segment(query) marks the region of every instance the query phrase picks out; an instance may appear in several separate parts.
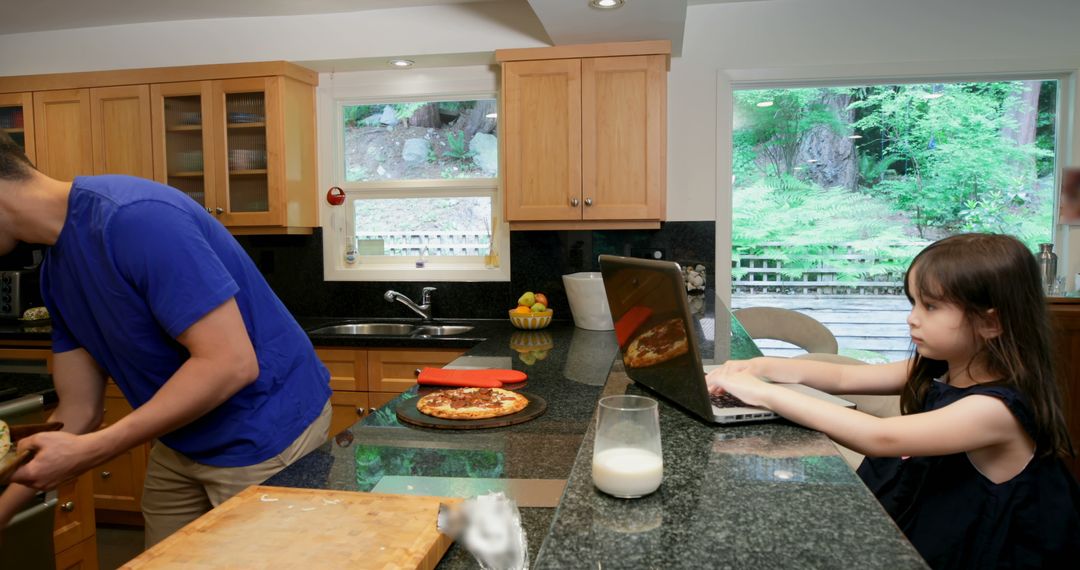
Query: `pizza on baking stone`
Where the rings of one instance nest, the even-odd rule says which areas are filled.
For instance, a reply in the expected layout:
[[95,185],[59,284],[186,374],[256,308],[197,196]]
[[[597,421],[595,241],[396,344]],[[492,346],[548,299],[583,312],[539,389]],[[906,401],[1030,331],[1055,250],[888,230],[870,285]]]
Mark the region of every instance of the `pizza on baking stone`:
[[529,402],[526,397],[515,392],[499,388],[483,388],[468,387],[437,391],[419,398],[416,405],[419,412],[423,414],[444,419],[465,420],[492,418],[513,414],[525,408]]
[[627,367],[636,368],[652,366],[669,360],[688,352],[688,338],[681,318],[673,318],[652,326],[632,341],[624,351],[624,363]]

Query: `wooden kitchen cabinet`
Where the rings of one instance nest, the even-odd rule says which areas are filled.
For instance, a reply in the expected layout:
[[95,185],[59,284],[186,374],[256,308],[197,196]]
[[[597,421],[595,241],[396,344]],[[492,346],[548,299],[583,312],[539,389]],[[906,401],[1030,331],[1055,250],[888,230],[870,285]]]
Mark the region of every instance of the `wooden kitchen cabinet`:
[[[1074,448],[1080,453],[1080,298],[1050,298],[1048,307],[1053,336],[1054,353],[1057,378],[1063,395],[1063,411]],[[1080,480],[1080,455],[1066,462],[1074,475]]]
[[329,435],[333,437],[356,422],[372,410],[379,408],[415,384],[418,371],[424,367],[442,367],[463,354],[464,350],[425,349],[421,348],[399,349],[377,349],[326,347],[316,347],[316,353],[330,372],[330,385],[332,389],[331,404],[333,413]]
[[[151,444],[145,443],[132,448],[87,472],[92,478],[94,504],[97,520],[101,522],[139,526],[144,524],[141,509],[141,497],[146,474],[149,453]],[[106,385],[104,418],[101,428],[113,424],[131,412],[132,408],[117,387],[111,381]]]
[[56,554],[55,564],[56,570],[96,570],[99,568],[98,559],[98,553],[96,540],[90,539],[81,542],[63,551]]
[[90,89],[90,109],[93,164],[93,174],[123,174],[145,178],[153,178],[151,131],[150,96],[148,85],[131,85]]
[[155,162],[154,177],[159,181],[181,189],[237,233],[263,233],[258,228],[309,228],[315,225],[315,137],[313,85],[286,76],[274,76],[194,82],[156,84],[152,86]]
[[33,93],[37,168],[48,175],[61,180],[73,180],[76,176],[98,174],[123,174],[151,178],[153,173],[150,136],[149,89],[146,85],[42,91]]
[[[253,234],[310,233],[317,222],[316,121],[314,94],[318,74],[285,61],[10,77],[0,77],[0,127],[21,137],[38,169],[61,181],[88,174],[125,174],[154,179],[180,189],[201,204],[234,233]],[[23,127],[14,126],[20,116]]]
[[370,350],[368,356],[368,387],[371,392],[400,393],[414,386],[420,370],[425,367],[441,368],[463,354],[464,350],[414,349],[390,349]]
[[32,163],[36,163],[36,155],[34,143],[34,110],[32,93],[25,92],[23,93],[6,93],[0,94],[0,129],[9,135],[15,142],[21,146]]
[[658,228],[666,213],[666,74],[670,42],[653,41],[617,44],[498,50],[495,57],[502,65],[502,107],[500,120],[506,215],[512,229]]
[[[83,550],[85,542],[94,542],[96,538],[92,482],[90,473],[86,473],[61,484],[57,490],[58,503],[55,514],[54,535],[54,551],[60,553],[75,548]],[[84,567],[97,567],[96,557],[92,566],[87,566],[88,561],[83,561]]]
[[33,94],[35,131],[36,168],[47,175],[60,180],[73,180],[76,176],[93,174],[93,141],[91,133],[91,113],[89,89],[67,89],[37,92]]

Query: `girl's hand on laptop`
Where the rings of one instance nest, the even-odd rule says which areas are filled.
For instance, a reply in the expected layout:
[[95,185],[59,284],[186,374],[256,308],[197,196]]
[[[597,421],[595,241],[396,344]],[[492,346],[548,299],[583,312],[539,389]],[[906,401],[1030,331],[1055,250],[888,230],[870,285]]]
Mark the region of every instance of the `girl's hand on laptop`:
[[767,406],[765,402],[768,393],[778,388],[759,379],[745,370],[733,371],[726,365],[710,372],[706,377],[708,388],[711,393],[729,393],[746,403],[755,406]]

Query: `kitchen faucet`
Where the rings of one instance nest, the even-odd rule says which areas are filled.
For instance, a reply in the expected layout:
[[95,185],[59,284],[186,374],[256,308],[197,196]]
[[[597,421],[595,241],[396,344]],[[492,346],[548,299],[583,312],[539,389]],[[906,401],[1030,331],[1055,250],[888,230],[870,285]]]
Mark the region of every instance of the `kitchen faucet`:
[[421,305],[418,305],[407,296],[393,290],[388,290],[384,295],[384,299],[389,302],[398,301],[420,315],[426,320],[431,320],[433,311],[432,306],[432,294],[436,291],[436,287],[424,287],[422,291]]

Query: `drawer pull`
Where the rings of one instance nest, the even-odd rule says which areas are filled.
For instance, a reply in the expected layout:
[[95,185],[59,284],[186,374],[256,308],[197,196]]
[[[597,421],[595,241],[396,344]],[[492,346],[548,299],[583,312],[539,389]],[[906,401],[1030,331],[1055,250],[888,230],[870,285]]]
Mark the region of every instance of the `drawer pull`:
[[416,368],[414,371],[414,375],[418,377],[421,373],[421,369],[420,368]]
[[102,479],[108,479],[111,477],[112,473],[109,471],[102,471],[100,475]]
[[74,501],[68,501],[60,505],[60,509],[65,512],[71,512],[75,509],[75,505]]
[[362,407],[356,407],[356,412],[358,416],[362,416],[366,414],[366,409]]

